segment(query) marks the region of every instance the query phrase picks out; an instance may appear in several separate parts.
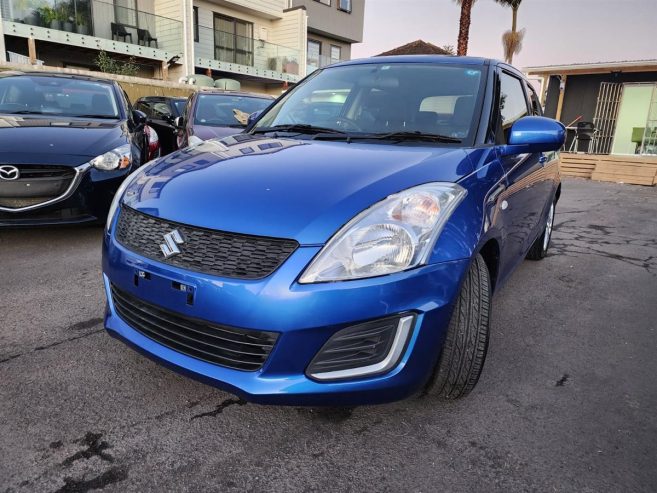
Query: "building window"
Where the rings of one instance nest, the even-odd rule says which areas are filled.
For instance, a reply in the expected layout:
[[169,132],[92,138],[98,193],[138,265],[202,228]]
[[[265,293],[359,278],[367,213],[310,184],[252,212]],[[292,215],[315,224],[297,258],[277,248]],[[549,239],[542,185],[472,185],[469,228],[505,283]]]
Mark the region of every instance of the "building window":
[[117,23],[132,27],[138,27],[137,4],[137,0],[114,0],[115,19]]
[[321,47],[321,42],[309,39],[308,38],[307,45],[307,60],[308,72],[316,69],[320,67]]
[[348,13],[351,13],[352,9],[352,1],[350,0],[338,0],[338,9]]
[[195,42],[199,42],[199,26],[198,11],[198,7],[193,7],[193,30],[194,40]]
[[331,4],[331,0],[314,0],[325,5],[330,6]]
[[253,51],[253,24],[242,20],[215,14],[214,21],[215,57],[216,60],[245,65],[252,66],[254,62]]
[[330,59],[331,63],[335,63],[341,60],[342,59],[341,54],[341,46],[331,45],[330,52]]

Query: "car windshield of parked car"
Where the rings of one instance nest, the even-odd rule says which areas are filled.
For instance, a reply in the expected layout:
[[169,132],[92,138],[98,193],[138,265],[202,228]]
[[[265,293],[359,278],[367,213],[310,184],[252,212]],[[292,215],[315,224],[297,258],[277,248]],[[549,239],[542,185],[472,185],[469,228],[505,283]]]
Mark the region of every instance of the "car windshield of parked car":
[[112,86],[107,83],[59,77],[29,76],[0,77],[0,114],[46,115],[74,117],[118,119],[120,115],[119,108]]
[[484,80],[481,67],[471,65],[416,63],[371,63],[330,68],[321,71],[291,91],[267,112],[258,122],[253,130],[257,132],[288,126],[290,131],[301,130],[299,126],[317,127],[317,132],[322,129],[345,132],[350,135],[369,134],[386,135],[394,133],[419,133],[445,136],[454,142],[460,142],[473,137],[475,129],[475,109],[478,104]]
[[186,103],[187,105],[187,100],[174,100],[173,103],[174,106],[178,116],[184,114]]
[[200,94],[198,98],[195,109],[194,120],[194,124],[198,125],[217,126],[234,126],[238,127],[246,125],[249,114],[265,109],[273,101],[269,99],[244,96],[217,94]]

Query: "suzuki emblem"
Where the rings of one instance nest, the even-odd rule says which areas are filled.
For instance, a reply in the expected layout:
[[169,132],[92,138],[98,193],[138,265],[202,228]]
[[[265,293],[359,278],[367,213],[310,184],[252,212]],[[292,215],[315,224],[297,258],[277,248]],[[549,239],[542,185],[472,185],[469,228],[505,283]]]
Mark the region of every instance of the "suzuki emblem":
[[176,229],[164,235],[165,243],[160,244],[160,248],[163,254],[165,259],[167,259],[173,256],[180,254],[182,252],[178,246],[184,244],[184,240],[180,232]]

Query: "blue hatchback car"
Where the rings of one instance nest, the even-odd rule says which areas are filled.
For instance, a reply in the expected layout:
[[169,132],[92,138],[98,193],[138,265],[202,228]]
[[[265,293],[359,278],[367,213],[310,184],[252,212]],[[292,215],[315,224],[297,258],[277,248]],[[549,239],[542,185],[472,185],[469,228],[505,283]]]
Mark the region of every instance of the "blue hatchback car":
[[376,57],[337,64],[314,72],[258,116],[245,133],[199,144],[148,164],[127,178],[115,198],[104,235],[103,270],[108,302],[105,325],[110,334],[173,369],[259,403],[342,406],[394,401],[424,390],[450,399],[464,396],[474,388],[482,370],[488,344],[492,295],[524,258],[539,260],[546,256],[561,188],[556,155],[564,140],[564,125],[542,116],[538,97],[519,71],[498,61],[464,57]]

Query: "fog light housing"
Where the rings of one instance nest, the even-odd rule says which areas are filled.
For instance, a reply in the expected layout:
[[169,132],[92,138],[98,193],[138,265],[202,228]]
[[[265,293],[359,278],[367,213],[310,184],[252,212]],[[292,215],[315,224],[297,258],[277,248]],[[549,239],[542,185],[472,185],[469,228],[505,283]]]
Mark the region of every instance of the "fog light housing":
[[329,381],[374,376],[388,372],[398,364],[403,354],[412,333],[415,318],[414,314],[404,314],[385,318],[348,327],[337,332],[325,343],[313,359],[307,369],[305,374],[310,378],[321,381]]

